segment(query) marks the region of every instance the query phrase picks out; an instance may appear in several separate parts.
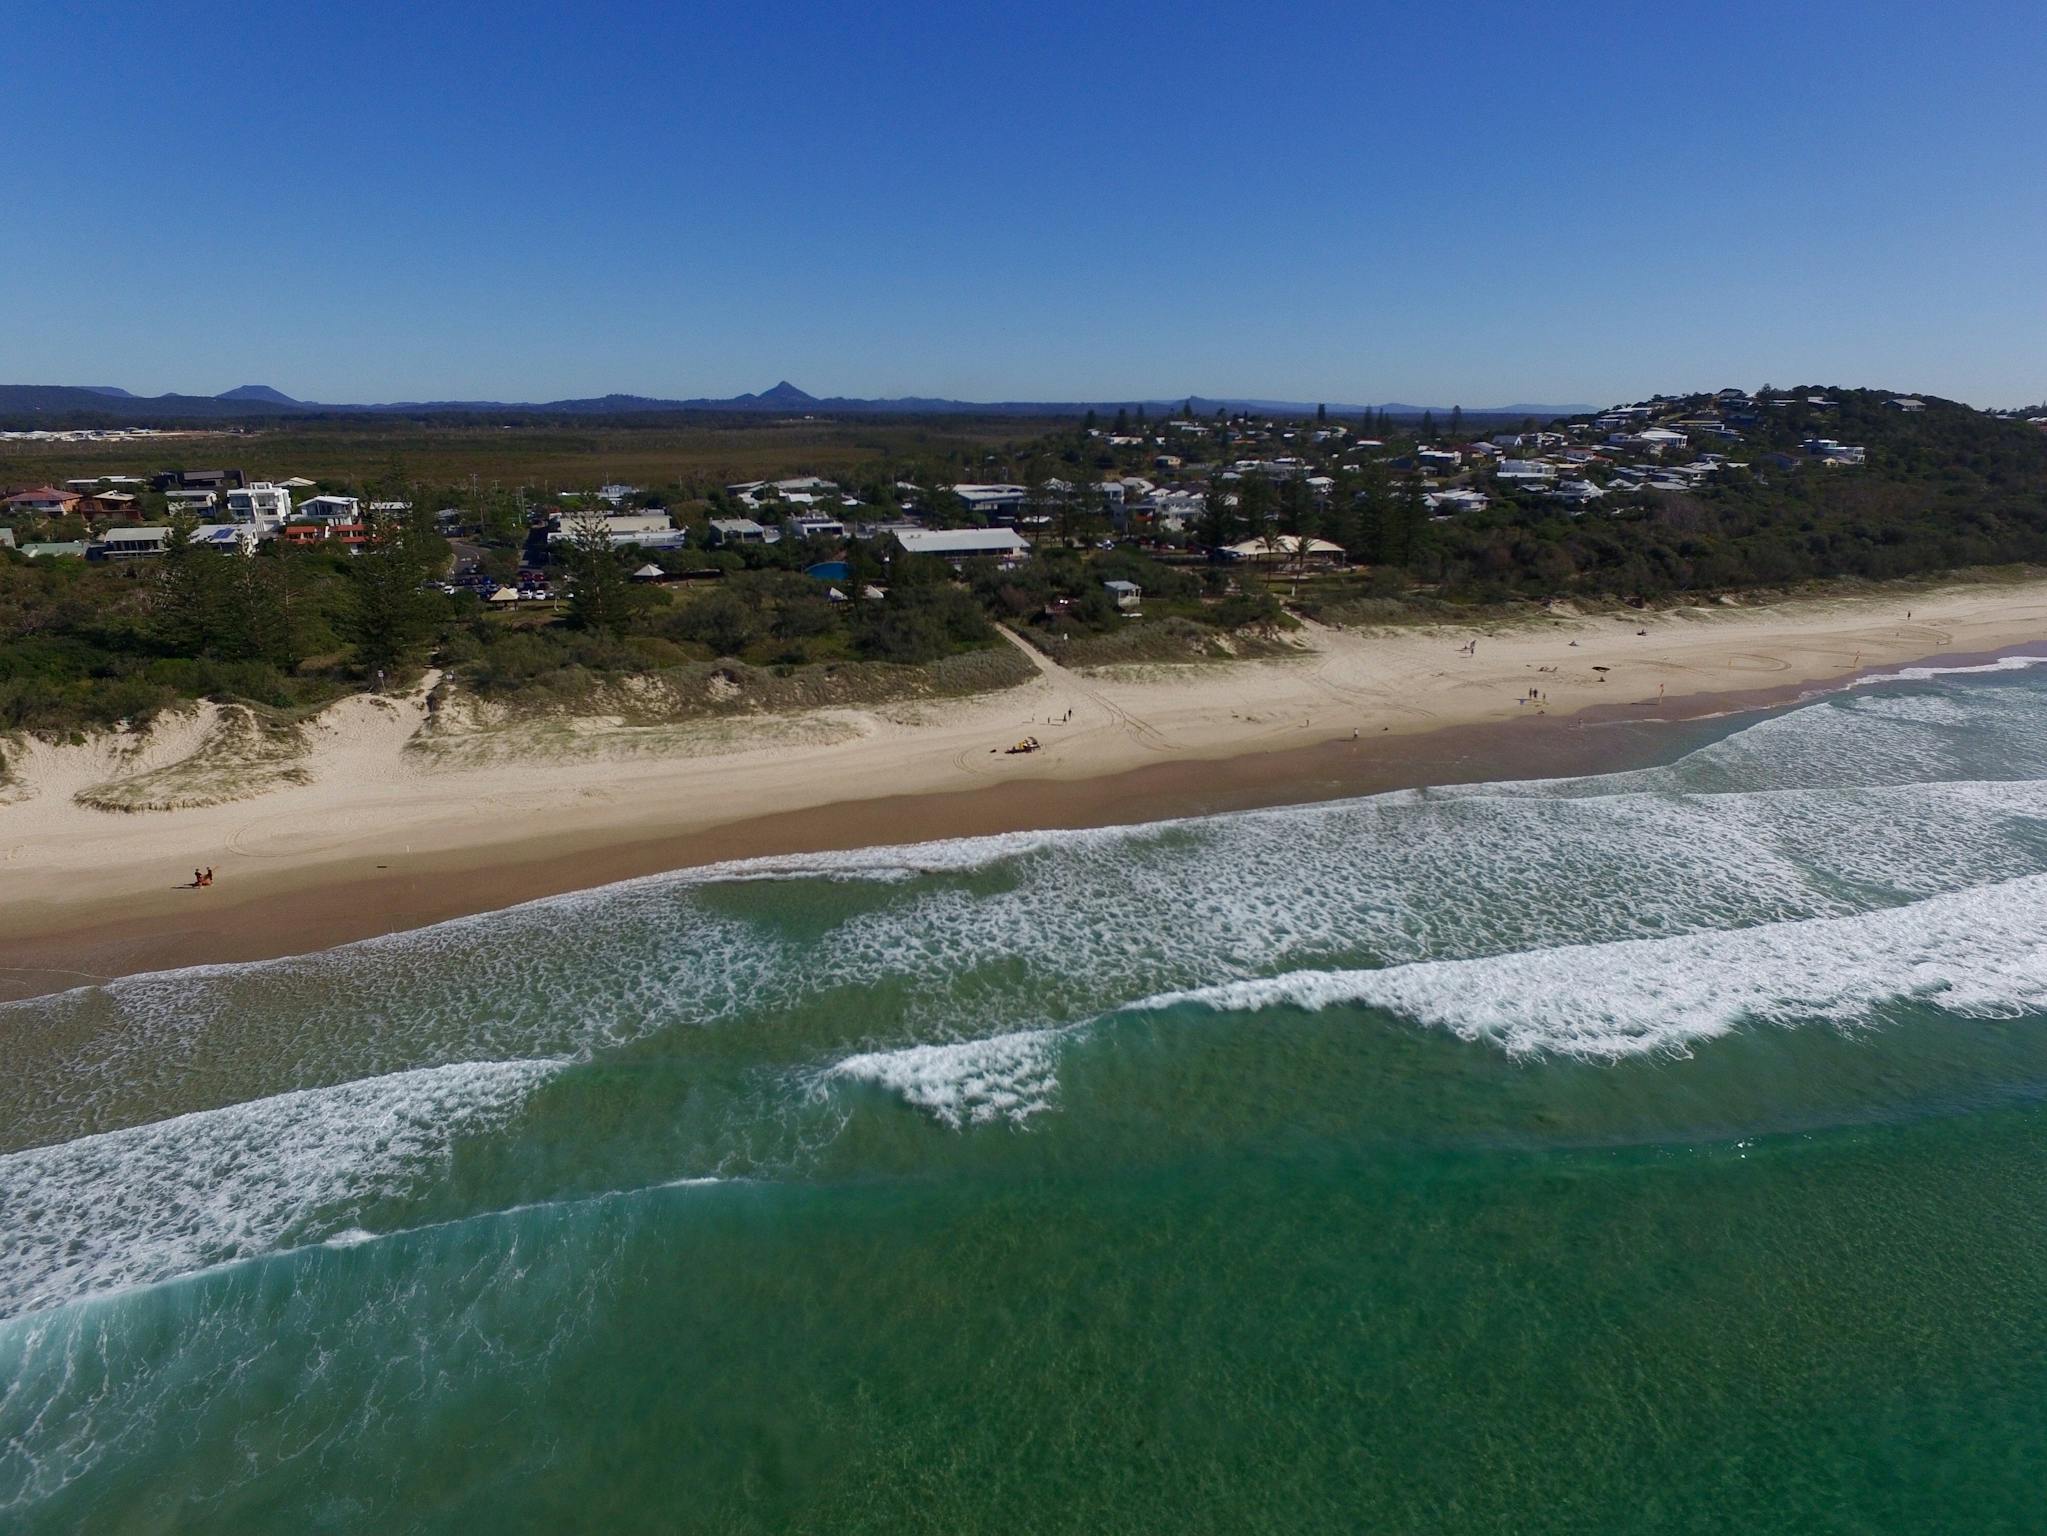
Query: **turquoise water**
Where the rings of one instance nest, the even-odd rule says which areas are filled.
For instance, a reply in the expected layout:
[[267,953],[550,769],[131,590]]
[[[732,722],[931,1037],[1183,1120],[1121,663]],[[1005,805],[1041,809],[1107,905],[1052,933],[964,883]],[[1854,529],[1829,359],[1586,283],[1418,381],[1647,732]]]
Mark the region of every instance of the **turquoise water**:
[[1701,729],[1670,766],[1582,779],[1469,786],[1141,828],[1051,833],[765,862],[637,882],[303,958],[141,977],[0,1011],[0,1527],[10,1531],[775,1530],[2037,1531],[2047,1495],[2047,668],[1990,670],[1912,673],[1768,718]]

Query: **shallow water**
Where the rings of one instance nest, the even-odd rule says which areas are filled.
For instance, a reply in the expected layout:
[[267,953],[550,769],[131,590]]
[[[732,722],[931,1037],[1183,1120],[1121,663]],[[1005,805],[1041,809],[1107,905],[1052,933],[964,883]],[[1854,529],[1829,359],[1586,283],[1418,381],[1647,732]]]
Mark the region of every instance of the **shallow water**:
[[1670,766],[1588,778],[1459,787],[1128,829],[1051,833],[753,863],[629,883],[302,958],[145,976],[0,1010],[0,1524],[11,1530],[810,1529],[2024,1530],[2047,1501],[2047,940],[2047,674],[2014,667],[1901,676],[1757,721],[1695,728]]

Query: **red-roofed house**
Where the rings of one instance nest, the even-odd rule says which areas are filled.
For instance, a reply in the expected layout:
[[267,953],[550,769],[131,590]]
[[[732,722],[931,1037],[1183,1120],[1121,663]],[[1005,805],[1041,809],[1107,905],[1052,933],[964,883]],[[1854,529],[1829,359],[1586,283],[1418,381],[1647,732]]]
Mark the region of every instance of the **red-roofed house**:
[[45,485],[28,489],[5,498],[3,505],[9,512],[63,516],[72,513],[82,499],[77,492]]

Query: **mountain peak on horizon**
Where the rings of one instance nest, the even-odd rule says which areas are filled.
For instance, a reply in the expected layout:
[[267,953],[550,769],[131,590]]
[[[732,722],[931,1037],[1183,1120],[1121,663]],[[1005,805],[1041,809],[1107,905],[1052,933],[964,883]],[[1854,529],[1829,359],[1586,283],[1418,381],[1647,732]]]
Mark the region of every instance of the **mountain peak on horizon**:
[[784,379],[769,389],[747,398],[757,401],[787,404],[815,404],[817,398]]
[[223,392],[214,397],[221,400],[257,401],[274,404],[295,405],[301,403],[271,386],[256,384],[246,384]]

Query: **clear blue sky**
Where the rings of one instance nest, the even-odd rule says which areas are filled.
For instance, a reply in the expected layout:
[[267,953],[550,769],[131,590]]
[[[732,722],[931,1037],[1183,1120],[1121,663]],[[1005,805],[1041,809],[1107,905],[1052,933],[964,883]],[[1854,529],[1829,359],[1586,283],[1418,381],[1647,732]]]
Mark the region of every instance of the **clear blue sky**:
[[0,149],[12,226],[0,243],[0,380],[211,392],[252,381],[323,400],[734,393],[788,378],[817,394],[1114,399],[1201,393],[1420,403],[1601,402],[1667,388],[1797,381],[1920,389],[1991,405],[2047,397],[2047,21],[2038,4],[1903,4],[978,4],[95,4],[13,6]]

